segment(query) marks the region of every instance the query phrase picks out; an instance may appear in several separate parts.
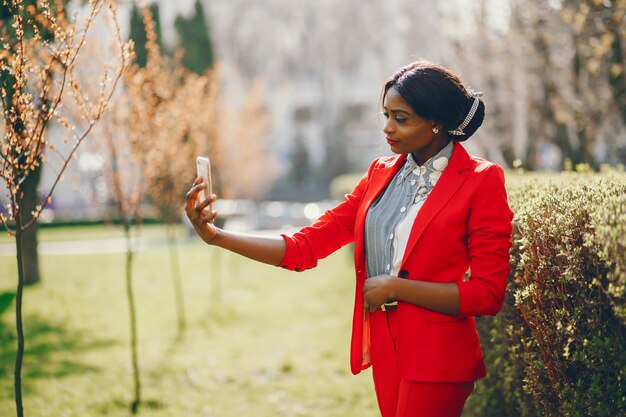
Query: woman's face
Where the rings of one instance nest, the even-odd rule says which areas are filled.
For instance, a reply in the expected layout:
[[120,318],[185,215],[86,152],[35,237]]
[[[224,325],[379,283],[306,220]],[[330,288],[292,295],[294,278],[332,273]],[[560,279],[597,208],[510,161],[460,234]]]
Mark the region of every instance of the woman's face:
[[[425,119],[417,115],[393,86],[387,92],[383,104],[383,114],[386,119],[383,130],[392,152],[399,154],[412,153],[419,164],[422,164],[446,146],[448,140],[440,125],[431,120]],[[438,134],[434,133],[433,129],[438,129]]]

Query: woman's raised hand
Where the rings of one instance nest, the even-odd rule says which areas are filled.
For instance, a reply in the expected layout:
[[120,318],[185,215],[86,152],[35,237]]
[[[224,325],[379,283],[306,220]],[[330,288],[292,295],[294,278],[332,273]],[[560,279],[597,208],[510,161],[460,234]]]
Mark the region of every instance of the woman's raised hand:
[[185,211],[187,216],[191,222],[197,234],[208,244],[217,234],[217,228],[212,224],[218,213],[210,209],[211,205],[215,202],[217,198],[215,194],[212,195],[207,199],[203,201],[198,201],[198,193],[206,188],[205,184],[202,182],[202,178],[198,177],[195,181],[191,189],[187,192],[186,197]]

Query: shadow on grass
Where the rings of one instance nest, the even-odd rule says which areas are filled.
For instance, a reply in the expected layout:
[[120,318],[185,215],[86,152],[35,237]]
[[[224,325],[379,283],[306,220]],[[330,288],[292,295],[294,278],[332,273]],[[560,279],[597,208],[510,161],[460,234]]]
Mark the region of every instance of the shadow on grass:
[[[81,362],[79,353],[111,346],[117,343],[116,341],[99,339],[92,334],[69,328],[66,324],[59,322],[54,322],[49,318],[38,315],[30,315],[24,318],[25,334],[25,351],[22,369],[22,385],[24,390],[34,392],[34,382],[39,379],[60,378],[76,374],[95,373],[101,371],[98,367]],[[5,311],[0,317],[0,380],[13,380],[14,367],[17,348],[17,336],[14,321],[14,316]],[[13,395],[13,383],[2,384],[9,395]],[[9,297],[4,294],[0,294],[0,302],[6,301]]]
[[13,304],[13,300],[15,299],[16,294],[12,292],[2,292],[4,293],[0,293],[0,317],[2,317],[3,313],[9,309]]
[[[127,409],[130,414],[130,401],[121,399],[118,398],[99,405],[94,407],[97,411],[98,415],[105,415],[118,414],[122,411]],[[155,399],[144,399],[141,402],[139,408],[139,415],[142,409],[159,410],[166,409],[167,407],[163,401]]]

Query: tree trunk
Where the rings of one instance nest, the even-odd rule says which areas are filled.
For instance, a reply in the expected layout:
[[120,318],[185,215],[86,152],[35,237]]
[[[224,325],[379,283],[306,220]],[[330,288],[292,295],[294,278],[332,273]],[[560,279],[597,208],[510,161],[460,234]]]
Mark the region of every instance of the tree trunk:
[[[535,47],[542,59],[545,68],[545,72],[542,77],[543,99],[539,109],[541,129],[538,134],[546,134],[549,130],[551,124],[554,128],[554,135],[551,140],[560,148],[562,156],[562,160],[569,159],[575,163],[579,163],[581,158],[578,153],[579,149],[575,149],[570,140],[566,124],[557,119],[553,104],[559,96],[559,92],[557,86],[552,78],[557,71],[554,68],[550,56],[550,46],[545,37],[546,30],[546,22],[540,19],[537,24],[538,32],[535,41]],[[534,162],[537,150],[533,140],[529,147],[528,152],[528,159]]]
[[611,66],[614,66],[622,70],[614,73],[610,71],[610,77],[609,81],[611,88],[613,98],[619,110],[623,122],[626,124],[626,75],[624,69],[624,58],[622,42],[623,34],[617,25],[609,27],[614,37],[612,45],[613,54],[609,62]]
[[[600,112],[596,110],[596,106],[589,106],[582,111],[576,111],[575,116],[577,120],[585,122],[583,123],[577,123],[576,128],[577,132],[578,144],[575,155],[578,158],[573,161],[579,163],[587,163],[596,170],[598,167],[593,156],[593,145],[597,129],[601,119]],[[580,43],[579,36],[574,36],[575,53],[573,63],[574,91],[578,97],[584,97],[584,93],[581,89],[581,84],[589,85],[590,81],[581,80],[581,74],[582,64],[584,57],[579,53]]]
[[177,314],[177,337],[180,341],[184,336],[186,329],[186,321],[185,312],[180,269],[180,262],[177,250],[176,231],[174,225],[171,223],[167,223],[168,244],[170,251],[170,256],[172,272],[172,277],[174,290],[175,302]]
[[[38,258],[38,243],[37,238],[38,224],[36,220],[27,230],[23,231],[22,240],[22,263],[24,271],[24,285],[30,285],[35,284],[41,281]],[[42,168],[41,165],[29,173],[22,184],[23,195],[20,210],[23,220],[23,224],[27,224],[33,218],[32,214],[36,209],[37,205],[41,203],[38,191],[38,187],[41,177]]]
[[16,355],[14,374],[14,383],[17,417],[23,417],[22,391],[21,380],[21,373],[25,342],[22,319],[22,303],[24,283],[24,272],[22,254],[23,254],[22,245],[23,235],[21,213],[20,214],[21,207],[15,210],[16,238],[16,245],[18,268],[18,283],[16,297],[16,325],[18,340],[18,345]]
[[131,359],[133,370],[133,376],[134,398],[130,406],[132,414],[137,414],[141,400],[141,386],[139,364],[138,358],[137,327],[136,309],[135,302],[132,279],[132,268],[134,256],[130,226],[130,222],[127,222],[124,226],[127,247],[126,252],[126,289],[129,307],[130,329]]

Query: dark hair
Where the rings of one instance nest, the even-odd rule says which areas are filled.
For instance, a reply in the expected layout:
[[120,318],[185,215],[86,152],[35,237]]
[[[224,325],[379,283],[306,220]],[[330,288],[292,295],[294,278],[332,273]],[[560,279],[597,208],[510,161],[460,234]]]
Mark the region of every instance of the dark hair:
[[[440,65],[426,61],[417,61],[401,68],[397,71],[385,82],[381,96],[381,107],[383,104],[387,93],[390,88],[394,87],[417,115],[426,119],[432,120],[442,125],[446,132],[457,129],[467,116],[472,106],[476,92],[467,89],[458,76]],[[464,141],[474,134],[483,122],[485,114],[485,107],[483,101],[479,98],[479,105],[469,124],[463,129],[464,135],[453,135],[448,132],[448,137],[453,140]]]

